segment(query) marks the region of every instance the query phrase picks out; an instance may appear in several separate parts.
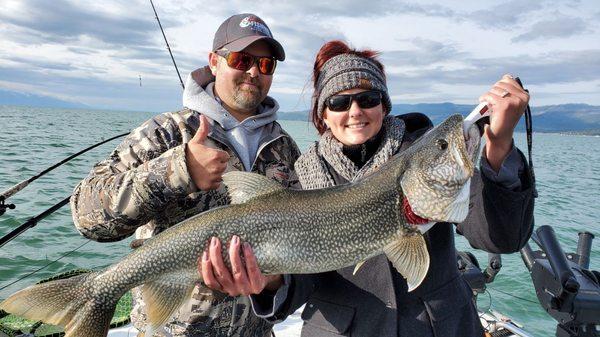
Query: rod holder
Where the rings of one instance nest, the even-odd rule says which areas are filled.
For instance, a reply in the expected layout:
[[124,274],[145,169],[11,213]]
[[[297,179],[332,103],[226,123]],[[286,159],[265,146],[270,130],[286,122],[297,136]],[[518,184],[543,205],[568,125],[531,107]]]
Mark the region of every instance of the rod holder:
[[585,269],[589,269],[590,257],[592,242],[594,238],[593,234],[589,232],[581,232],[577,235],[579,235],[577,247],[577,254],[579,257],[578,263],[581,267]]
[[493,282],[497,274],[498,274],[502,267],[502,262],[501,255],[499,254],[489,253],[488,256],[488,265],[485,270],[484,273],[486,283],[490,283]]
[[535,258],[532,250],[529,244],[528,243],[520,250],[521,256],[527,269],[531,272],[531,270],[534,264],[535,260]]
[[555,235],[553,228],[549,226],[540,226],[536,232],[542,249],[546,254],[552,270],[561,287],[560,292],[556,297],[558,307],[562,306],[571,302],[579,290],[580,285],[569,265],[565,255]]

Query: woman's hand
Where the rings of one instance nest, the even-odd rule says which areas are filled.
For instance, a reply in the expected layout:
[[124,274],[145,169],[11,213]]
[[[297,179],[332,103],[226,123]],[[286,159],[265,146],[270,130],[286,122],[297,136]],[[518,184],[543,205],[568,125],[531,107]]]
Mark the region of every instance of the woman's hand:
[[[221,254],[222,248],[220,240],[216,238],[212,238],[208,250],[204,252],[198,264],[198,269],[205,285],[210,288],[234,296],[256,294],[260,293],[265,289],[272,291],[276,291],[283,283],[283,279],[281,275],[263,275],[259,268],[255,257],[249,244],[247,243],[241,244],[240,240],[238,236],[233,236],[229,246],[228,252],[232,270],[231,271],[226,267]],[[242,259],[242,249],[243,250],[244,262]]]
[[486,101],[491,112],[490,119],[490,124],[485,126],[484,135],[486,139],[486,157],[491,167],[498,172],[502,163],[508,154],[512,147],[512,141],[514,130],[526,107],[529,101],[529,94],[516,82],[512,76],[507,74],[503,76],[501,80],[495,83],[490,90],[479,98],[480,102]]

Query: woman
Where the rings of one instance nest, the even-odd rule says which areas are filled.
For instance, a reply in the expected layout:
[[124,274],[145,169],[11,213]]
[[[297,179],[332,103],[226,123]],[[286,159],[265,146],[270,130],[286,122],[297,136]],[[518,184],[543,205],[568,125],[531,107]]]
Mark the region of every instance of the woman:
[[[234,295],[252,295],[252,304],[257,314],[273,322],[282,320],[304,304],[302,336],[456,336],[467,337],[484,335],[473,303],[470,289],[457,270],[454,236],[455,224],[438,223],[425,234],[431,261],[429,272],[422,284],[409,294],[405,279],[390,264],[384,254],[366,261],[357,273],[353,274],[354,267],[318,274],[307,275],[261,276],[249,246],[242,245],[235,236],[230,245],[233,275],[224,267],[220,255],[220,243],[211,246],[200,264],[203,278],[209,287]],[[375,52],[353,50],[341,41],[333,41],[325,44],[317,54],[314,67],[314,87],[312,121],[321,136],[318,142],[299,158],[295,166],[302,188],[311,189],[337,185],[353,181],[376,170],[393,155],[400,152],[433,125],[425,115],[415,113],[390,117],[391,104],[386,85],[383,66],[375,57]],[[491,124],[485,128],[486,146],[483,151],[480,169],[471,180],[471,211],[464,222],[456,225],[456,230],[467,238],[473,247],[496,253],[510,253],[518,251],[527,241],[532,229],[533,191],[523,155],[513,146],[512,134],[529,98],[512,77],[506,75],[480,98],[492,109]],[[238,256],[244,250],[245,266]]]

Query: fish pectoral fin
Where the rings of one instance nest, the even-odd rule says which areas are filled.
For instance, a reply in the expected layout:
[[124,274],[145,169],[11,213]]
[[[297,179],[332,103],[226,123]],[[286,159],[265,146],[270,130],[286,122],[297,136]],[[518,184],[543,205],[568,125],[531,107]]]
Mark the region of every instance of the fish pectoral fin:
[[420,285],[424,279],[428,271],[430,263],[430,259],[426,243],[423,236],[419,232],[414,234],[403,236],[399,239],[385,246],[383,250],[388,258],[399,273],[406,279],[408,286],[408,292],[412,291]]
[[195,285],[196,284],[187,279],[183,280],[175,275],[166,275],[159,279],[145,284],[141,286],[142,297],[145,304],[146,312],[148,320],[148,325],[145,332],[147,336],[151,336],[166,323],[176,310],[180,308],[190,297]]
[[355,275],[362,266],[363,266],[366,261],[367,260],[362,260],[364,261],[360,261],[355,267],[353,271],[353,275]]
[[230,171],[222,175],[223,183],[228,187],[228,193],[231,199],[231,204],[240,204],[259,196],[264,195],[277,191],[285,189],[284,187],[274,180],[259,174],[239,171]]

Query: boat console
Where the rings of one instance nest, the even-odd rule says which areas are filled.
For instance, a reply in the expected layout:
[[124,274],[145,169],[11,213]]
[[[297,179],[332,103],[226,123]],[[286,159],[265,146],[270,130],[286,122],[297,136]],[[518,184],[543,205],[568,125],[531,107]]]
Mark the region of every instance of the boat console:
[[[555,337],[600,337],[600,333],[597,328],[600,323],[600,272],[589,268],[591,247],[594,236],[588,232],[579,233],[578,245],[576,253],[565,253],[555,235],[553,228],[549,226],[541,226],[532,234],[532,239],[541,250],[533,251],[528,243],[521,251],[522,258],[531,276],[539,303],[546,312],[558,322]],[[491,283],[502,267],[501,257],[497,254],[488,254],[488,266],[482,271],[477,260],[474,255],[468,252],[457,252],[458,268],[461,273],[473,291],[473,300],[476,301],[477,295],[484,293],[486,289],[486,284]],[[509,319],[493,312],[481,313],[482,322],[487,328],[487,336],[517,336],[526,337],[530,335]]]
[[537,229],[532,237],[541,250],[534,252],[528,244],[521,251],[522,258],[530,273],[536,292],[537,297],[541,305],[551,317],[558,321],[556,337],[599,337],[600,333],[596,328],[600,323],[600,272],[589,269],[591,247],[594,236],[588,232],[579,233],[577,253],[564,253],[556,237],[553,229],[549,226],[542,226]]

